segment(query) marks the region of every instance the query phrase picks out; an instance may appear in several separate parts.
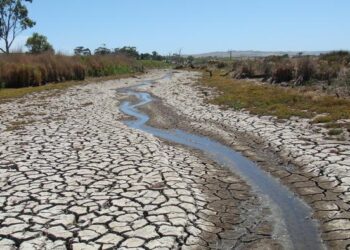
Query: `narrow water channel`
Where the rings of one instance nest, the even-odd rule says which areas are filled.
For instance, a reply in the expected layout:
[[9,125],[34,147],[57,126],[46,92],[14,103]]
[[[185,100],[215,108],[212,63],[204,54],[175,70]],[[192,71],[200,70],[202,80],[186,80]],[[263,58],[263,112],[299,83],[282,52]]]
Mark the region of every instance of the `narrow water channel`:
[[[152,101],[152,97],[149,93],[136,91],[134,87],[123,89],[123,93],[137,98],[137,104],[132,104],[127,101],[123,102],[119,107],[122,112],[130,116],[135,118],[135,120],[125,121],[125,124],[132,128],[141,130],[168,141],[180,144],[195,149],[200,150],[207,156],[219,165],[224,166],[247,181],[258,194],[267,199],[273,212],[275,212],[278,220],[284,225],[287,232],[291,249],[306,250],[310,250],[325,249],[321,241],[317,223],[311,219],[311,209],[278,181],[260,168],[254,163],[232,149],[222,144],[207,137],[197,135],[176,129],[167,130],[155,128],[147,125],[146,124],[150,116],[139,111],[137,108]],[[150,84],[152,81],[147,81],[140,85]]]

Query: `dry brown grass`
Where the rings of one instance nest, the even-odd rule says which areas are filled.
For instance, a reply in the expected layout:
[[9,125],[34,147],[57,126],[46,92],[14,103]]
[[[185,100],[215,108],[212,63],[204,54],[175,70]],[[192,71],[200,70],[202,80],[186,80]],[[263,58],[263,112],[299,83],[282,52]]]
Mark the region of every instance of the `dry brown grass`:
[[87,77],[97,77],[130,73],[138,71],[139,67],[135,60],[120,55],[90,56],[85,57],[75,56],[56,55],[49,53],[43,54],[12,54],[8,55],[2,54],[0,56],[0,83],[2,87],[11,88],[34,86],[38,86],[54,82],[62,82],[72,80],[83,80]]

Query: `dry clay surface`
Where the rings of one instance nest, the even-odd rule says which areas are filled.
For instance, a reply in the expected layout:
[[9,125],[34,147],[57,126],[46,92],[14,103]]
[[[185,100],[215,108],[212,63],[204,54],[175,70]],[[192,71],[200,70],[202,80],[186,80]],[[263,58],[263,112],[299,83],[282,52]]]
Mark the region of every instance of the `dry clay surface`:
[[[258,246],[277,249],[281,247],[272,237],[273,227],[268,220],[269,211],[261,206],[261,202],[241,179],[226,170],[205,161],[186,149],[168,145],[152,136],[126,127],[120,120],[125,117],[118,111],[119,102],[114,91],[118,88],[136,84],[143,79],[132,78],[128,79],[81,85],[62,91],[41,92],[1,104],[0,113],[0,249],[85,249],[226,249],[235,248],[254,249]],[[142,77],[149,79],[158,79],[165,72],[154,72]],[[175,74],[180,83],[185,81],[192,73]],[[348,226],[341,219],[331,221],[329,226]],[[185,87],[168,84],[172,91],[181,91]],[[329,206],[330,213],[339,211],[338,205]],[[335,184],[346,181],[328,176]],[[178,98],[183,98],[189,89],[185,88]],[[182,99],[171,99],[176,105]],[[347,194],[343,191],[342,195],[344,200]],[[190,107],[189,112],[195,112]]]
[[[319,220],[323,239],[330,248],[337,249],[350,249],[350,143],[346,141],[334,141],[326,139],[327,131],[310,123],[308,119],[293,119],[282,122],[272,117],[259,117],[245,112],[230,110],[223,110],[219,107],[207,103],[208,98],[216,95],[214,91],[197,84],[201,75],[197,72],[177,71],[171,79],[163,79],[155,83],[148,91],[161,98],[163,102],[176,111],[180,115],[189,119],[192,129],[204,130],[209,134],[222,134],[228,144],[255,160],[269,172],[278,178],[311,205],[314,210],[314,217]],[[263,151],[274,154],[285,163],[287,167],[271,162],[264,162],[264,158],[257,158],[248,142],[253,140],[253,144],[258,144]],[[248,135],[252,140],[238,141],[237,135],[243,134],[248,139]]]

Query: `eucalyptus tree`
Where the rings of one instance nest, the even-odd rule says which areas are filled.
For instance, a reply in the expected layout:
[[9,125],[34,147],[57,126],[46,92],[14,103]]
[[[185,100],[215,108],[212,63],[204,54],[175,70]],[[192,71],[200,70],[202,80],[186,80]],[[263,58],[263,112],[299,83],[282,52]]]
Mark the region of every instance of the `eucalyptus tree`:
[[29,53],[36,54],[46,52],[54,52],[54,50],[52,46],[48,41],[46,36],[38,34],[39,33],[33,33],[33,35],[27,39],[26,45],[27,49],[28,47]]
[[4,40],[4,48],[0,48],[3,53],[10,53],[10,49],[14,41],[19,34],[26,29],[34,26],[35,22],[29,18],[28,14],[28,10],[24,2],[32,3],[32,0],[0,0],[0,40]]

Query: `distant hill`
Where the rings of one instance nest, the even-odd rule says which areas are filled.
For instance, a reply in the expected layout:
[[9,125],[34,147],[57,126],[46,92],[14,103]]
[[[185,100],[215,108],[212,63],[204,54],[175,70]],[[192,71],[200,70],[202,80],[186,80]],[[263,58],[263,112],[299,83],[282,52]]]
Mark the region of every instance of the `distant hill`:
[[[231,51],[232,53],[232,57],[263,57],[270,56],[274,55],[279,56],[287,54],[290,56],[294,56],[301,52],[289,51],[256,51],[250,50],[252,51]],[[217,52],[212,52],[199,54],[195,54],[191,55],[197,58],[202,57],[216,57],[221,58],[226,57],[230,57],[230,52],[228,51],[222,52],[224,51],[221,51]],[[319,55],[322,53],[326,53],[330,51],[302,51],[301,53],[304,55]]]

